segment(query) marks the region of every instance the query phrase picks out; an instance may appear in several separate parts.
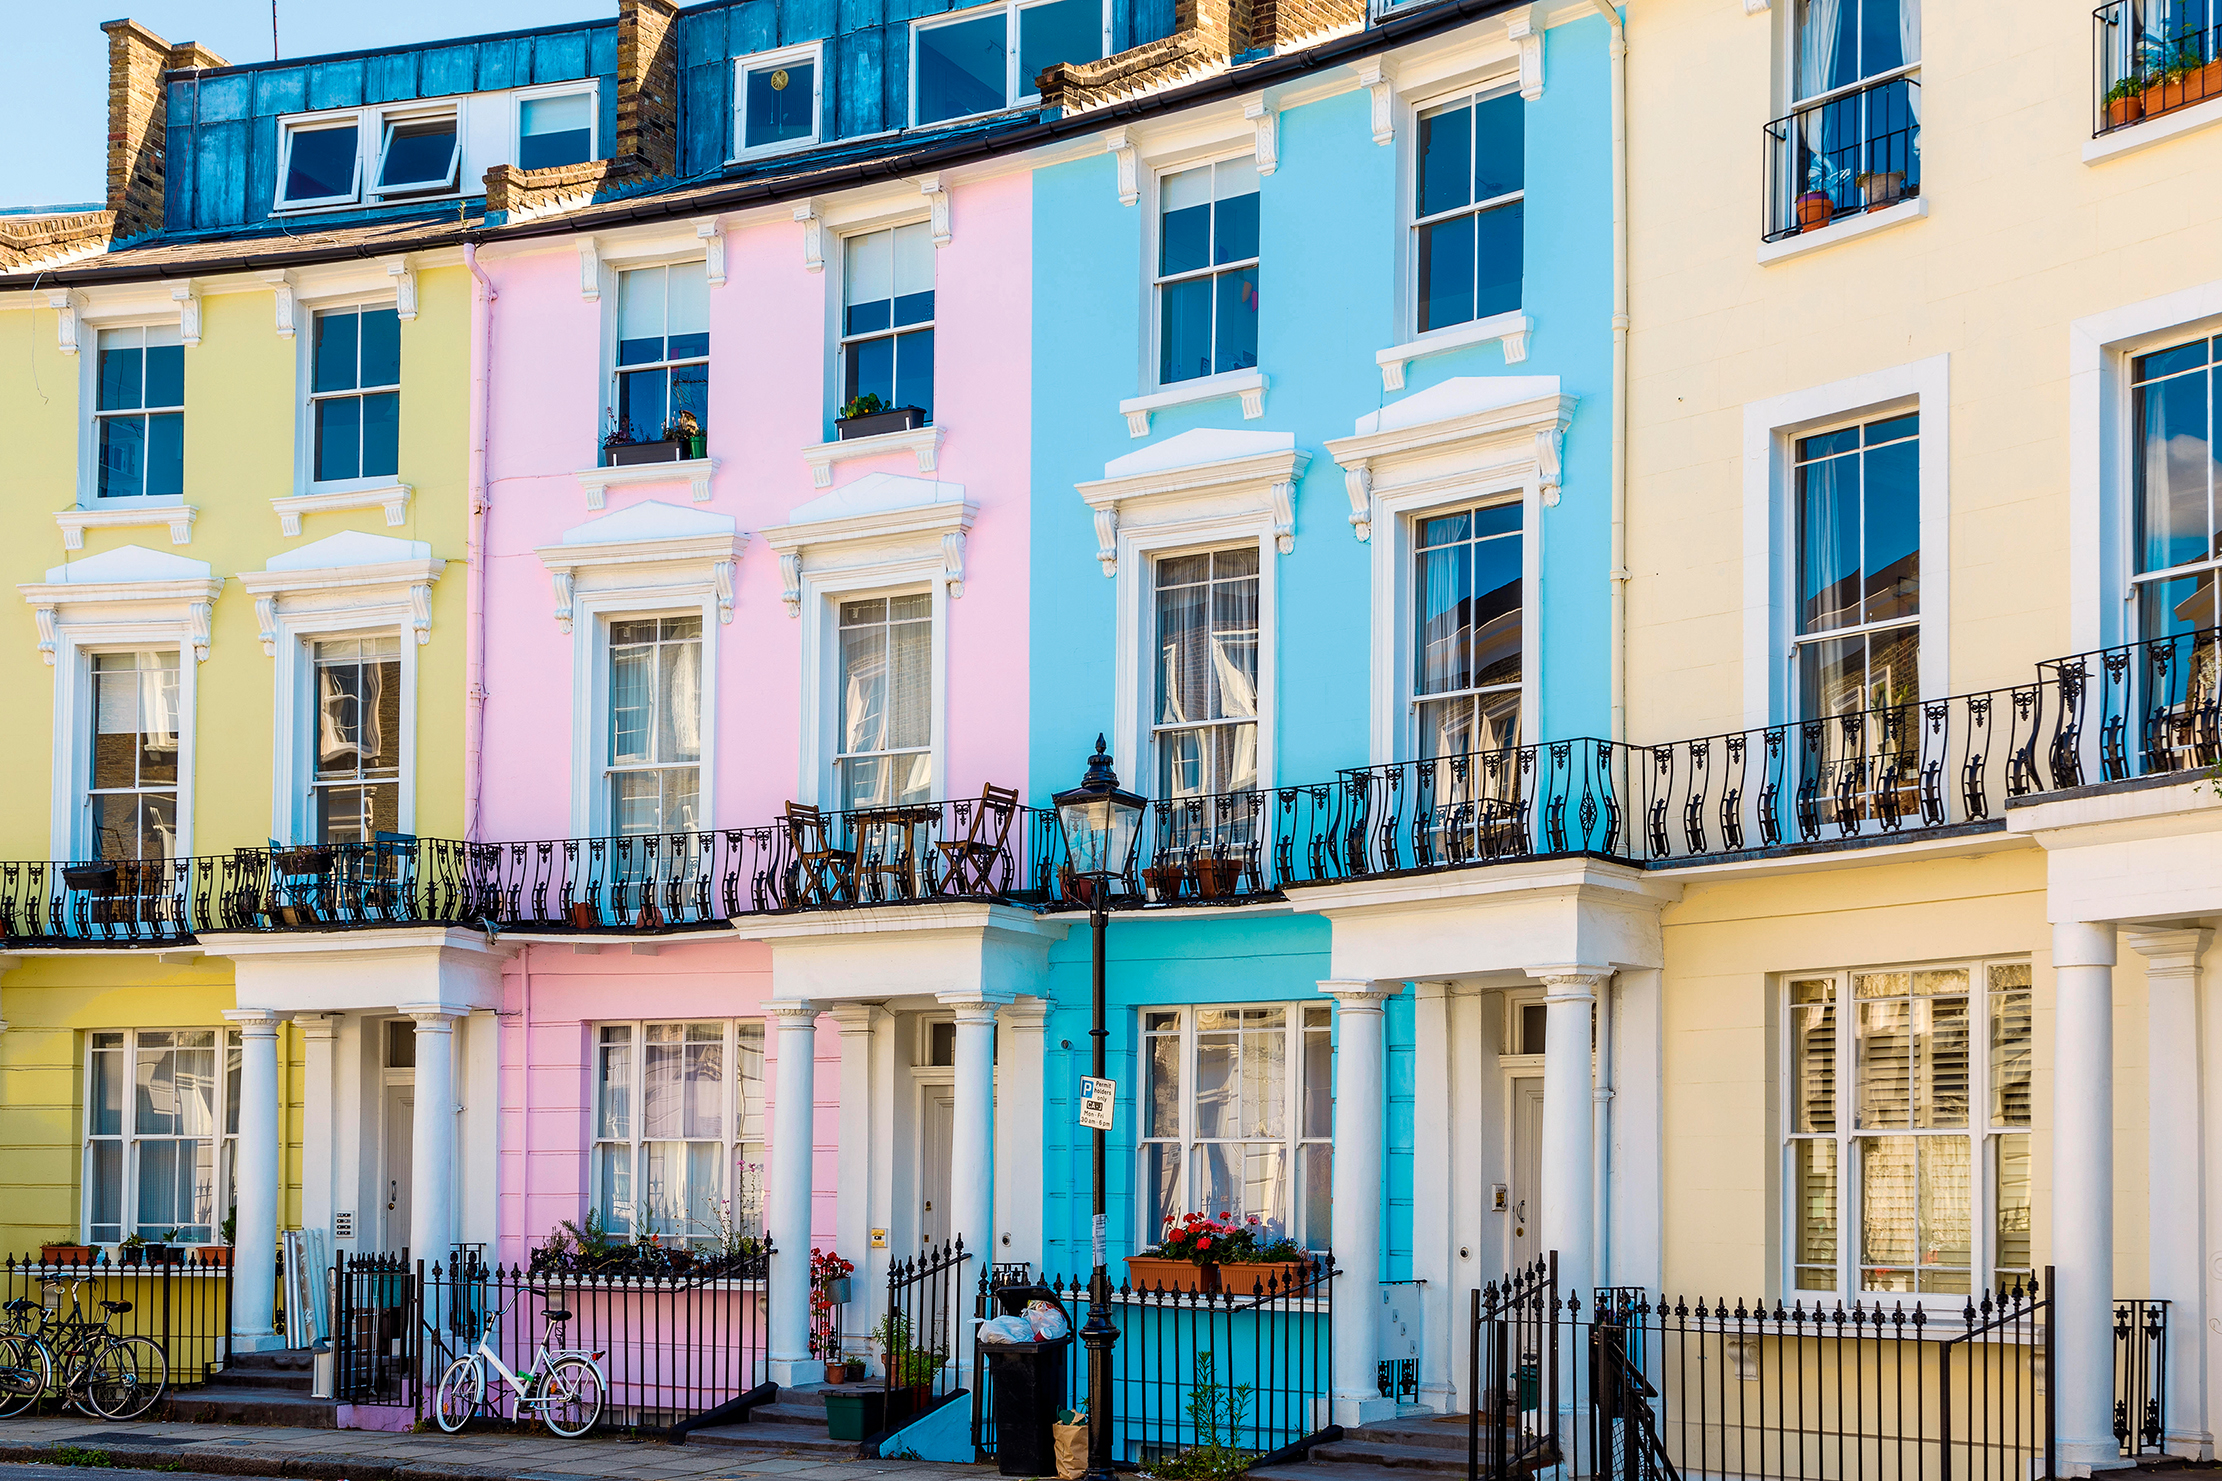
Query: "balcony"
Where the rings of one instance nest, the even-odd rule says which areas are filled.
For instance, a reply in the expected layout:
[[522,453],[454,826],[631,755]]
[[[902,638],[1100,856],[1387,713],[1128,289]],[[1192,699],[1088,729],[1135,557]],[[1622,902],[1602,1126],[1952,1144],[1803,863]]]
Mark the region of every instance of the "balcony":
[[2156,8],[2130,0],[2115,0],[2094,10],[2094,138],[2100,137],[2222,97],[2222,21],[2201,9]]
[[1920,87],[1917,67],[1909,67],[1819,96],[1765,126],[1768,187],[1764,242],[1781,242],[1919,197],[1921,184],[1919,141]]

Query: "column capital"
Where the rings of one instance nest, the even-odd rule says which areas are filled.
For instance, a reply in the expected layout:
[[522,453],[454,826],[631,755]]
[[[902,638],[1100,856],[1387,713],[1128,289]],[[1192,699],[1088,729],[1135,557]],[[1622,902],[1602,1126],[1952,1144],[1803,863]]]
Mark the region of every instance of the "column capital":
[[292,1016],[292,1021],[306,1039],[313,1041],[334,1039],[343,1015],[332,1013],[297,1013]]
[[2112,922],[2055,921],[2052,927],[2052,953],[2054,968],[2089,966],[2113,967],[2117,964],[2116,927]]
[[1447,999],[1456,993],[1456,984],[1449,980],[1417,980],[1412,983],[1416,1000],[1427,1001]]
[[935,994],[936,1001],[944,1007],[951,1009],[959,1023],[994,1023],[998,1009],[1009,1005],[1010,999],[976,990],[959,990]]
[[1335,999],[1337,1013],[1381,1012],[1386,998],[1402,991],[1404,983],[1397,981],[1342,979],[1320,980],[1317,985],[1320,992]]
[[397,1011],[411,1018],[416,1024],[418,1033],[450,1033],[457,1022],[470,1016],[472,1010],[467,1007],[456,1007],[435,1003],[399,1004]]
[[833,1005],[824,1011],[834,1020],[842,1037],[869,1036],[887,1016],[883,1004],[869,1002],[844,1002]]
[[228,1021],[240,1027],[244,1036],[257,1036],[274,1035],[278,1025],[287,1017],[284,1013],[267,1009],[240,1009],[222,1010],[222,1016]]
[[1040,997],[1019,997],[1002,1007],[999,1017],[1001,1023],[1017,1031],[1042,1031],[1045,1027],[1050,1004]]
[[2187,927],[2132,931],[2127,937],[2129,947],[2147,960],[2147,978],[2173,978],[2196,979],[2199,963],[2208,946],[2211,932],[2204,928]]
[[1608,966],[1581,964],[1553,964],[1526,968],[1529,975],[1547,986],[1546,1001],[1594,1001],[1598,992],[1612,977],[1613,969]]
[[782,1028],[792,1028],[813,1023],[821,1010],[818,1005],[806,1000],[770,1000],[761,1004],[759,1010],[767,1020],[774,1021]]

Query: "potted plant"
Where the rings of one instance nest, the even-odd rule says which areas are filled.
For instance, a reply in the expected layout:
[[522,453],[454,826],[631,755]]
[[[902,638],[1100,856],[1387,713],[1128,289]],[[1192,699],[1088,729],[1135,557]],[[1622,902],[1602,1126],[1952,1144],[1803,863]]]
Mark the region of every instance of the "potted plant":
[[706,456],[706,436],[695,413],[683,409],[663,430],[664,439],[681,444],[681,457],[688,459],[698,459]]
[[866,1360],[859,1356],[850,1356],[844,1361],[845,1380],[850,1383],[861,1383],[866,1376],[868,1366]]
[[1871,209],[1892,203],[1904,194],[1904,171],[1874,171],[1858,173],[1854,181],[1862,190],[1866,205]]
[[592,901],[574,901],[569,908],[570,923],[573,927],[581,930],[594,929],[601,924],[597,907]]
[[1198,1212],[1178,1218],[1168,1215],[1155,1253],[1127,1257],[1129,1275],[1134,1284],[1167,1291],[1216,1292],[1221,1288],[1221,1265],[1244,1257],[1252,1241],[1252,1230],[1223,1213],[1216,1221]]
[[676,461],[685,456],[684,443],[672,435],[676,426],[665,427],[657,440],[636,441],[627,427],[616,425],[603,438],[603,450],[605,466],[625,466]]
[[1198,857],[1192,867],[1199,895],[1206,899],[1220,899],[1231,898],[1239,892],[1241,880],[1246,868],[1246,861],[1238,858],[1210,857]]
[[118,1249],[118,1264],[124,1267],[138,1267],[146,1264],[148,1243],[142,1236],[135,1233],[121,1240]]
[[[1266,1238],[1261,1232],[1251,1247],[1245,1260],[1222,1271],[1221,1290],[1233,1295],[1247,1296],[1271,1293],[1288,1294],[1307,1281],[1313,1264],[1309,1253],[1286,1236]],[[1248,1223],[1261,1227],[1253,1215]]]
[[926,416],[924,410],[915,406],[890,407],[875,393],[868,392],[852,399],[841,407],[835,423],[838,440],[845,440],[916,429],[925,426]]
[[1796,221],[1800,232],[1818,229],[1829,225],[1834,213],[1833,201],[1825,191],[1809,190],[1798,197],[1796,204]]
[[118,865],[112,861],[97,861],[86,863],[64,865],[62,872],[64,885],[69,889],[104,895],[113,895],[118,889]]
[[273,857],[273,867],[280,873],[286,875],[320,875],[328,873],[332,866],[334,852],[331,847],[320,845],[296,845],[275,850]]
[[202,1247],[199,1251],[199,1260],[204,1267],[225,1268],[231,1267],[236,1234],[237,1207],[233,1204],[217,1229],[217,1243]]
[[1142,870],[1145,887],[1151,899],[1158,903],[1169,903],[1178,900],[1188,873],[1187,867],[1179,862],[1168,862],[1149,865]]
[[49,1243],[41,1245],[41,1262],[48,1265],[88,1265],[92,1263],[94,1252],[91,1246],[79,1243]]
[[2141,73],[2134,72],[2115,83],[2104,95],[2109,128],[2119,128],[2143,118],[2145,111],[2144,94],[2148,83]]

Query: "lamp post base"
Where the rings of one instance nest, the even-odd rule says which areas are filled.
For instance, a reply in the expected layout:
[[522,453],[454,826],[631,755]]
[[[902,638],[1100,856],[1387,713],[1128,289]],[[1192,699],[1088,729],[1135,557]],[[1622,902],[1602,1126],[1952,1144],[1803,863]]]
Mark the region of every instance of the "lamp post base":
[[1111,1352],[1120,1334],[1111,1320],[1108,1298],[1108,1280],[1104,1267],[1097,1266],[1091,1284],[1091,1298],[1088,1320],[1079,1334],[1088,1354],[1087,1383],[1089,1422],[1088,1468],[1085,1481],[1115,1481],[1112,1463]]

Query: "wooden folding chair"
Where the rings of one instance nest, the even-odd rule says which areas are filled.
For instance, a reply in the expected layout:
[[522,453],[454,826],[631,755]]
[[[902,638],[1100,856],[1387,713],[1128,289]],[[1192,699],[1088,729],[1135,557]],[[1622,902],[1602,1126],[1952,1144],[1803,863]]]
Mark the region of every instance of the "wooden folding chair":
[[844,849],[833,844],[826,816],[818,807],[789,800],[785,806],[785,823],[796,860],[798,905],[845,905],[853,903],[856,886],[856,855],[853,848]]
[[997,861],[1008,859],[1008,838],[1018,807],[1018,791],[987,784],[961,838],[941,840],[935,844],[947,863],[942,892],[954,895],[990,895],[996,893],[993,875]]

